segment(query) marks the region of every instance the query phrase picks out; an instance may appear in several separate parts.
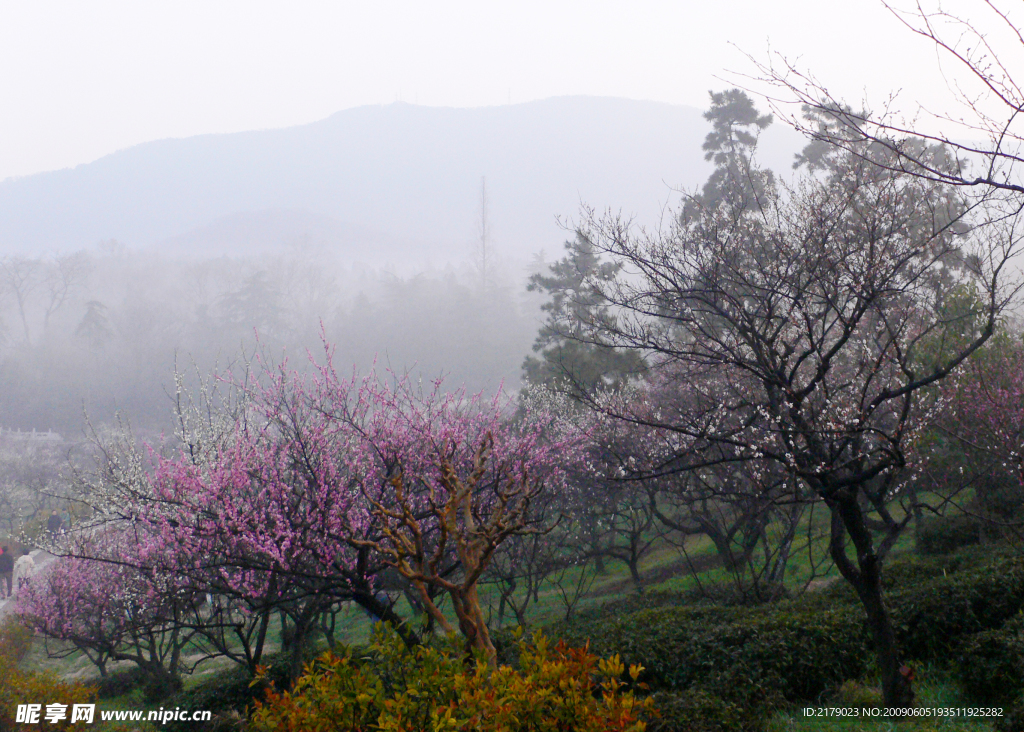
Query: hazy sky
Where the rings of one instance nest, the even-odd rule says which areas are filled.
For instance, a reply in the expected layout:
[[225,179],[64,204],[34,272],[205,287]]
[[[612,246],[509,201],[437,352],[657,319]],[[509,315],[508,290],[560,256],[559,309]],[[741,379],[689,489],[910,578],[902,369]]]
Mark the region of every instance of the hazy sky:
[[[763,60],[770,46],[799,61],[849,99],[877,99],[902,88],[901,100],[944,109],[948,93],[929,44],[910,35],[877,0],[721,0],[716,3],[688,0],[457,2],[442,1],[285,2],[209,0],[197,2],[0,0],[0,178],[77,165],[133,144],[159,138],[288,126],[318,120],[344,108],[399,100],[427,105],[470,106],[506,104],[568,94],[618,96],[706,107],[707,90],[725,88],[727,71],[754,72],[753,66],[736,47]],[[980,2],[953,2],[976,12]]]

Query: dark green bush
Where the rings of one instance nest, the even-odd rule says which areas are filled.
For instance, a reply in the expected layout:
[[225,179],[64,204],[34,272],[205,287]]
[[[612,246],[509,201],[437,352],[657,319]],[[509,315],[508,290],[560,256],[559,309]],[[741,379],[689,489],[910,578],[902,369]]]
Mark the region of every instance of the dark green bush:
[[952,576],[934,579],[890,592],[887,598],[901,648],[908,658],[943,662],[949,659],[965,636],[985,631],[999,629],[1024,607],[1024,563],[1017,559],[998,559],[990,564],[960,571]]
[[648,717],[648,732],[762,732],[773,709],[778,706],[778,699],[753,699],[746,701],[727,701],[700,689],[692,688],[677,692],[658,692],[652,696],[656,713]]
[[[905,557],[892,562],[883,572],[883,584],[886,588],[885,598],[901,650],[908,659],[945,663],[953,656],[963,639],[975,633],[998,629],[1024,608],[1024,561],[1017,555],[969,550],[949,557]],[[849,583],[840,581],[825,590],[807,595],[794,603],[805,609],[843,606],[856,610],[859,622],[864,623],[863,611]]]
[[867,657],[866,638],[857,608],[846,606],[834,608],[802,608],[798,603],[786,602],[770,608],[732,608],[714,607],[653,609],[603,621],[562,627],[562,636],[575,643],[589,642],[596,654],[619,653],[627,663],[640,663],[647,669],[642,680],[655,690],[678,691],[697,686],[725,700],[746,701],[769,695],[792,700],[812,700],[844,680],[862,675]]
[[980,543],[982,532],[981,520],[975,517],[959,514],[945,517],[930,517],[922,519],[918,527],[916,537],[918,551],[926,555],[947,554],[961,548]]
[[[252,677],[244,667],[236,666],[206,675],[194,684],[163,702],[162,706],[169,709],[178,708],[195,710],[209,710],[219,717],[234,712],[244,714],[256,699],[262,699],[267,689],[272,685],[278,688],[286,688],[289,681],[287,660],[275,654],[267,657],[268,671],[266,678],[253,686]],[[197,728],[194,722],[172,722],[163,725],[171,732],[195,732]],[[215,729],[215,724],[207,728]]]
[[789,595],[784,587],[776,585],[755,588],[739,586],[732,582],[721,582],[702,586],[683,591],[647,591],[641,594],[631,594],[621,599],[610,601],[598,608],[583,610],[578,613],[578,618],[585,620],[613,615],[621,615],[651,609],[670,607],[687,607],[707,605],[732,607],[737,606],[758,606],[787,599]]
[[1018,478],[1012,471],[984,471],[974,482],[974,495],[970,505],[972,510],[1001,521],[1018,522],[1024,512],[1024,491]]
[[124,695],[138,688],[142,688],[146,681],[146,675],[137,666],[132,668],[114,672],[107,675],[96,682],[97,694],[100,699],[108,699]]
[[971,699],[984,703],[1007,703],[1019,699],[1024,692],[1024,615],[1018,615],[1001,629],[985,631],[973,635],[964,640],[954,664],[955,676]]
[[983,561],[978,559],[975,551],[962,551],[949,555],[922,556],[914,554],[906,555],[889,561],[884,567],[882,577],[883,586],[886,591],[909,589],[932,580],[947,579],[961,571],[971,569],[979,564],[986,565],[993,561],[992,554],[985,554]]
[[689,606],[700,603],[691,593],[674,591],[647,591],[641,594],[631,593],[620,599],[609,601],[599,607],[580,610],[576,615],[577,621],[586,621],[592,619],[618,615],[622,615],[656,608]]
[[[621,654],[626,663],[640,663],[647,669],[642,678],[654,691],[667,692],[662,702],[675,710],[664,718],[685,720],[704,704],[719,709],[711,718],[724,718],[732,707],[754,710],[752,719],[761,719],[778,699],[794,702],[816,702],[848,680],[862,677],[871,662],[870,644],[862,607],[847,584],[841,580],[832,587],[791,600],[755,607],[711,605],[662,606],[623,615],[594,613],[550,628],[551,634],[578,645],[590,640],[592,650],[600,655]],[[1015,556],[984,556],[968,550],[962,556],[905,558],[888,567],[886,596],[901,647],[909,659],[947,663],[974,634],[998,631],[1024,607],[1024,561]],[[984,635],[976,637],[978,652],[996,653],[991,639]],[[1006,658],[998,657],[985,661],[1001,674]]]
[[996,732],[1024,732],[1024,696],[1011,703],[1004,710],[1003,716],[996,719],[993,726]]
[[856,680],[846,680],[837,690],[831,700],[831,705],[839,707],[883,707],[883,699],[880,687],[871,686]]

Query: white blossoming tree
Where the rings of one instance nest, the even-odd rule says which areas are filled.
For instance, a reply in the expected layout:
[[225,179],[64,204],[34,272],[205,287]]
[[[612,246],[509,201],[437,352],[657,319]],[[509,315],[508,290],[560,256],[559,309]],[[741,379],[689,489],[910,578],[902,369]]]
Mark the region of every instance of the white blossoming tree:
[[[966,203],[953,188],[899,170],[888,147],[866,141],[855,149],[818,149],[804,178],[788,190],[765,184],[752,203],[745,181],[724,182],[723,195],[711,202],[694,195],[670,232],[648,235],[617,219],[590,217],[579,233],[619,271],[614,279],[595,278],[580,289],[603,300],[607,317],[587,319],[586,314],[563,324],[563,336],[638,352],[650,365],[651,408],[638,409],[614,400],[589,399],[594,407],[662,437],[659,458],[646,467],[651,475],[706,470],[709,466],[744,465],[753,482],[775,485],[771,504],[822,503],[831,514],[829,545],[832,560],[860,598],[873,638],[886,706],[908,706],[914,694],[904,672],[881,588],[882,563],[912,516],[915,439],[935,401],[923,396],[988,339],[1015,288],[1007,283],[1007,262],[1016,250],[1015,218],[987,216],[987,208]],[[946,305],[963,287],[979,293],[970,313]],[[923,152],[935,166],[956,164],[939,147]]]

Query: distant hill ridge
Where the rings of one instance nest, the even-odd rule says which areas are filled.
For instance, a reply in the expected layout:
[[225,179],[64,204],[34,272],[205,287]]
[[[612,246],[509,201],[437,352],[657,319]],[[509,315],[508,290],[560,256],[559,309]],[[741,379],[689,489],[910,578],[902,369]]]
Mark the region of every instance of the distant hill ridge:
[[[543,248],[555,254],[565,236],[555,218],[576,216],[582,202],[598,209],[610,207],[649,223],[656,222],[665,203],[673,199],[673,189],[698,187],[710,170],[699,147],[708,128],[698,109],[653,102],[591,97],[561,97],[507,106],[464,109],[428,107],[400,103],[347,109],[319,122],[282,129],[168,139],[137,145],[84,165],[0,182],[0,253],[38,253],[81,248],[112,237],[133,247],[157,247],[178,255],[240,254],[307,239],[338,247],[339,254],[365,260],[400,257],[464,257],[479,230],[481,177],[486,176],[489,228],[497,252],[518,257]],[[773,126],[763,138],[761,159],[773,167],[787,169],[801,139],[789,129]]]

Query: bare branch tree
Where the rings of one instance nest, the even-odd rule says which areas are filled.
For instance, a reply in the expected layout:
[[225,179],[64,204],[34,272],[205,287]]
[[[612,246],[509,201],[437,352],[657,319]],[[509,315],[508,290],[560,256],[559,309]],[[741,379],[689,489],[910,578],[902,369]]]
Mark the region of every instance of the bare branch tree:
[[58,255],[47,265],[43,280],[47,293],[47,300],[44,309],[44,331],[49,328],[51,317],[61,309],[75,290],[82,286],[90,268],[89,258],[86,253],[81,251],[69,254]]
[[13,296],[16,302],[23,329],[25,342],[30,344],[31,338],[27,315],[27,310],[30,296],[35,290],[39,283],[39,271],[42,265],[40,260],[30,259],[20,256],[10,256],[0,259],[0,288]]
[[[893,170],[934,180],[947,185],[986,192],[1003,192],[1019,202],[1024,190],[1024,182],[1019,173],[1024,158],[1024,91],[1008,58],[1024,49],[1024,37],[1016,20],[994,0],[976,0],[979,12],[970,20],[944,10],[938,2],[915,1],[911,10],[902,10],[888,2],[883,3],[909,31],[933,43],[941,60],[952,61],[952,74],[946,79],[962,114],[920,112],[909,120],[899,113],[893,97],[878,112],[854,110],[822,81],[778,52],[763,61],[750,57],[758,68],[761,80],[782,93],[768,98],[776,115],[811,138],[856,154],[866,141],[882,147],[889,153],[884,159]],[[951,166],[933,155],[936,144],[952,151],[957,163]],[[948,131],[928,133],[918,117],[922,113]],[[816,112],[810,119],[802,114],[801,108]]]
[[[872,633],[887,706],[907,706],[913,697],[908,678],[900,673],[901,662],[881,586],[882,564],[913,515],[914,442],[935,402],[924,397],[926,390],[952,373],[993,335],[1001,313],[1020,286],[1008,281],[1007,264],[1020,244],[1019,222],[1000,207],[967,206],[949,187],[899,171],[894,153],[867,140],[853,152],[832,150],[821,174],[810,175],[785,195],[770,190],[756,209],[728,196],[713,206],[695,206],[670,233],[649,236],[616,219],[591,217],[581,233],[623,271],[615,280],[592,280],[589,291],[600,293],[614,317],[565,323],[564,336],[641,352],[652,366],[649,378],[629,398],[579,395],[605,414],[645,429],[664,457],[644,469],[649,476],[743,463],[763,480],[772,470],[792,477],[773,503],[798,501],[806,491],[831,511],[830,551],[832,560],[860,597]],[[967,313],[947,306],[965,287],[978,294]]]

